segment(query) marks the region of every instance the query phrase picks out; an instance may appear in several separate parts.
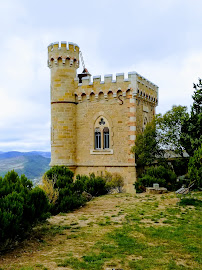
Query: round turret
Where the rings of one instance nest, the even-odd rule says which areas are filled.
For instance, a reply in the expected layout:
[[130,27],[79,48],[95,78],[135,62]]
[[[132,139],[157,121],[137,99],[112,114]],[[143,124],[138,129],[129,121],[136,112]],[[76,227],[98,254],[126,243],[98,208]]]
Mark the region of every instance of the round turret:
[[59,47],[59,43],[57,42],[49,45],[48,48],[48,66],[51,70],[51,162],[50,166],[59,165],[64,165],[69,167],[74,170],[76,162],[76,107],[74,81],[76,77],[76,71],[79,66],[79,46],[73,43],[68,43],[68,48],[66,42],[61,42],[61,47]]

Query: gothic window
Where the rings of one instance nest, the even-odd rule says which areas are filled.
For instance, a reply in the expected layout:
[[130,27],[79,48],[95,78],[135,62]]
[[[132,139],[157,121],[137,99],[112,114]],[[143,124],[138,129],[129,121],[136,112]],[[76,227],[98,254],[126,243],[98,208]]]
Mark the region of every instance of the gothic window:
[[109,149],[110,147],[110,135],[109,124],[107,120],[103,117],[102,116],[98,118],[95,123],[94,134],[94,148],[98,150],[105,149]]
[[145,117],[144,120],[144,126],[146,126],[148,121],[147,122],[147,117]]
[[146,126],[148,122],[148,120],[146,116],[144,116],[143,123],[142,131],[144,131]]
[[96,128],[95,131],[95,149],[101,149],[101,133],[99,128]]
[[104,149],[109,149],[109,129],[110,128],[106,127],[103,129],[104,143]]

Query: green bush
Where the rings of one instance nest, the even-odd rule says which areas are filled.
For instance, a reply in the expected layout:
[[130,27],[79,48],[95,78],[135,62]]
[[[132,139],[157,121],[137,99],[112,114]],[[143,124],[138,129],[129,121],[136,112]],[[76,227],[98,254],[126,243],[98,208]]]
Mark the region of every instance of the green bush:
[[79,207],[85,203],[85,199],[82,195],[82,192],[77,188],[76,190],[75,184],[73,181],[73,176],[74,176],[73,172],[66,167],[64,166],[53,166],[52,168],[45,173],[45,175],[49,180],[54,179],[54,188],[58,190],[59,194],[55,204],[53,204],[51,208],[51,213],[56,214],[60,212],[67,212],[75,209]]
[[93,196],[99,196],[103,195],[107,193],[106,182],[104,178],[100,176],[95,176],[95,174],[93,173],[88,176],[77,175],[76,177],[75,186],[75,190],[77,187],[77,191],[80,192],[80,193],[85,191],[85,192],[89,193]]
[[179,176],[186,175],[188,171],[188,166],[189,158],[176,158],[176,159],[171,161],[174,171],[178,177]]
[[80,193],[85,192],[89,193],[93,196],[98,196],[106,194],[114,190],[118,192],[122,192],[123,187],[124,183],[123,178],[120,174],[116,173],[113,173],[105,172],[104,176],[97,176],[93,173],[88,176],[84,175],[77,175],[76,177],[75,186],[75,190]]
[[153,186],[154,183],[158,183],[160,187],[164,187],[171,191],[171,190],[175,190],[180,187],[178,182],[176,181],[177,179],[177,177],[175,173],[170,169],[163,166],[159,166],[157,167],[151,166],[153,167],[148,168],[145,172],[135,183],[136,192],[141,192],[145,191],[146,187],[150,187]]
[[109,172],[105,172],[105,176],[104,177],[106,182],[106,186],[109,193],[110,192],[114,190],[118,192],[119,193],[121,193],[123,190],[124,183],[123,178],[119,173],[113,173],[113,174]]
[[20,178],[17,173],[13,171],[6,173],[5,177],[0,179],[0,242],[3,246],[15,239],[19,237],[23,237],[28,230],[38,221],[44,220],[49,216],[48,212],[49,208],[48,200],[44,192],[38,187],[32,189],[32,182],[30,181],[23,175]]
[[[92,172],[89,176],[83,175],[77,175],[75,182],[73,179],[74,173],[64,166],[54,166],[46,172],[43,178],[47,180],[42,184],[42,189],[49,194],[46,194],[49,196],[54,193],[54,190],[57,190],[57,197],[55,201],[51,205],[51,213],[56,214],[60,212],[65,212],[70,211],[84,205],[87,200],[92,196],[100,196],[108,193],[112,189],[117,189],[119,193],[122,191],[123,183],[123,178],[118,174],[108,174],[112,178],[107,179],[106,174],[104,177],[100,176],[96,176]],[[49,181],[51,182],[51,193],[49,188],[45,187]]]
[[202,201],[194,198],[181,198],[180,203],[179,201],[179,205],[184,206],[191,205],[197,207],[202,207]]

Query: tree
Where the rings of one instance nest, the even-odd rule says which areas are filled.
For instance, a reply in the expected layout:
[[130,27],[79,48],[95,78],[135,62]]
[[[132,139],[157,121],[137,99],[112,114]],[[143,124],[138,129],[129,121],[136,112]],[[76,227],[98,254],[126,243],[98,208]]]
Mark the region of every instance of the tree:
[[199,84],[196,85],[194,84],[195,91],[192,97],[193,99],[193,104],[191,108],[191,114],[189,118],[184,120],[182,127],[181,142],[189,155],[192,156],[194,155],[194,151],[198,149],[201,146],[202,142],[202,86],[201,79],[199,79]]
[[163,115],[159,114],[156,117],[152,122],[148,123],[143,133],[138,135],[136,139],[135,145],[132,149],[132,152],[135,153],[136,162],[138,166],[144,166],[151,165],[155,159],[163,156],[165,150],[169,150],[173,151],[177,154],[180,154],[183,158],[185,149],[183,146],[180,139],[181,137],[181,133],[182,125],[185,120],[189,118],[189,115],[185,106],[179,106],[173,106],[172,109],[167,112]]
[[142,167],[150,165],[153,163],[157,156],[162,156],[162,150],[160,149],[159,138],[158,133],[156,129],[156,120],[155,118],[152,122],[148,123],[143,133],[137,135],[136,141],[135,142],[135,146],[132,147],[131,152],[135,154],[136,165]]
[[189,177],[191,181],[196,181],[196,186],[200,188],[202,185],[202,145],[196,150],[195,151],[193,157],[190,158],[188,166],[188,171]]
[[27,231],[38,221],[44,220],[48,217],[49,205],[48,200],[44,192],[38,187],[32,188],[32,182],[30,181],[23,175],[20,178],[15,171],[11,171],[6,174],[3,179],[0,176],[0,245],[1,247],[5,246],[15,239],[20,237],[24,237]]
[[186,121],[189,117],[189,115],[187,111],[187,107],[178,105],[180,106],[173,106],[172,109],[167,112],[163,115],[159,114],[156,119],[156,123],[157,131],[159,135],[159,142],[162,148],[166,150],[170,150],[175,152],[176,154],[180,154],[181,157],[185,156],[184,155],[185,149],[182,144],[180,138],[181,138],[182,126],[185,120]]

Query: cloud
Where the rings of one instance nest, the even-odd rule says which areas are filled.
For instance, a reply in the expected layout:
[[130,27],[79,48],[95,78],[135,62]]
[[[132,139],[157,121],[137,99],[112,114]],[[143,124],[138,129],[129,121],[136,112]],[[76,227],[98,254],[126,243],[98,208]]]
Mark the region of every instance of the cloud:
[[50,106],[49,73],[46,63],[46,55],[43,50],[41,50],[39,46],[38,37],[34,36],[30,37],[30,36],[25,37],[13,35],[3,43],[5,47],[4,53],[1,53],[2,64],[0,67],[0,73],[3,74],[0,84],[0,100],[1,104],[0,117],[0,127],[1,131],[0,140],[0,150],[35,150],[39,149],[50,150]]
[[202,64],[202,53],[201,46],[202,38],[200,34],[202,21],[201,12],[202,4],[201,0],[195,0],[193,5],[192,1],[181,0],[177,1],[171,0],[164,2],[160,0],[144,0],[140,1],[132,0],[121,1],[117,0],[98,2],[91,0],[72,2],[61,0],[60,7],[56,8],[54,0],[44,1],[7,0],[0,2],[0,31],[1,43],[0,57],[1,61],[0,70],[0,150],[10,149],[27,150],[50,149],[50,72],[46,65],[47,57],[47,46],[52,42],[64,40],[75,42],[79,45],[84,57],[85,63],[92,75],[103,75],[109,73],[129,72],[135,70],[159,86],[159,105],[157,111],[163,113],[171,108],[174,103],[189,106],[192,102],[191,96],[193,92],[192,85],[201,76]]
[[27,12],[25,7],[23,1],[9,0],[5,0],[7,1],[1,1],[0,4],[0,30],[1,30],[6,33],[7,31],[4,30],[12,30],[10,29],[14,26],[12,25],[18,25],[18,24],[23,22],[24,21],[22,20],[27,18]]
[[189,110],[192,103],[193,82],[197,82],[199,77],[201,76],[202,64],[202,50],[199,51],[195,51],[185,55],[183,59],[178,59],[176,55],[176,57],[170,57],[163,59],[160,61],[145,61],[140,64],[136,66],[137,72],[141,74],[159,86],[159,105],[157,108],[157,112],[164,113],[171,109],[172,105],[178,105],[187,106]]

